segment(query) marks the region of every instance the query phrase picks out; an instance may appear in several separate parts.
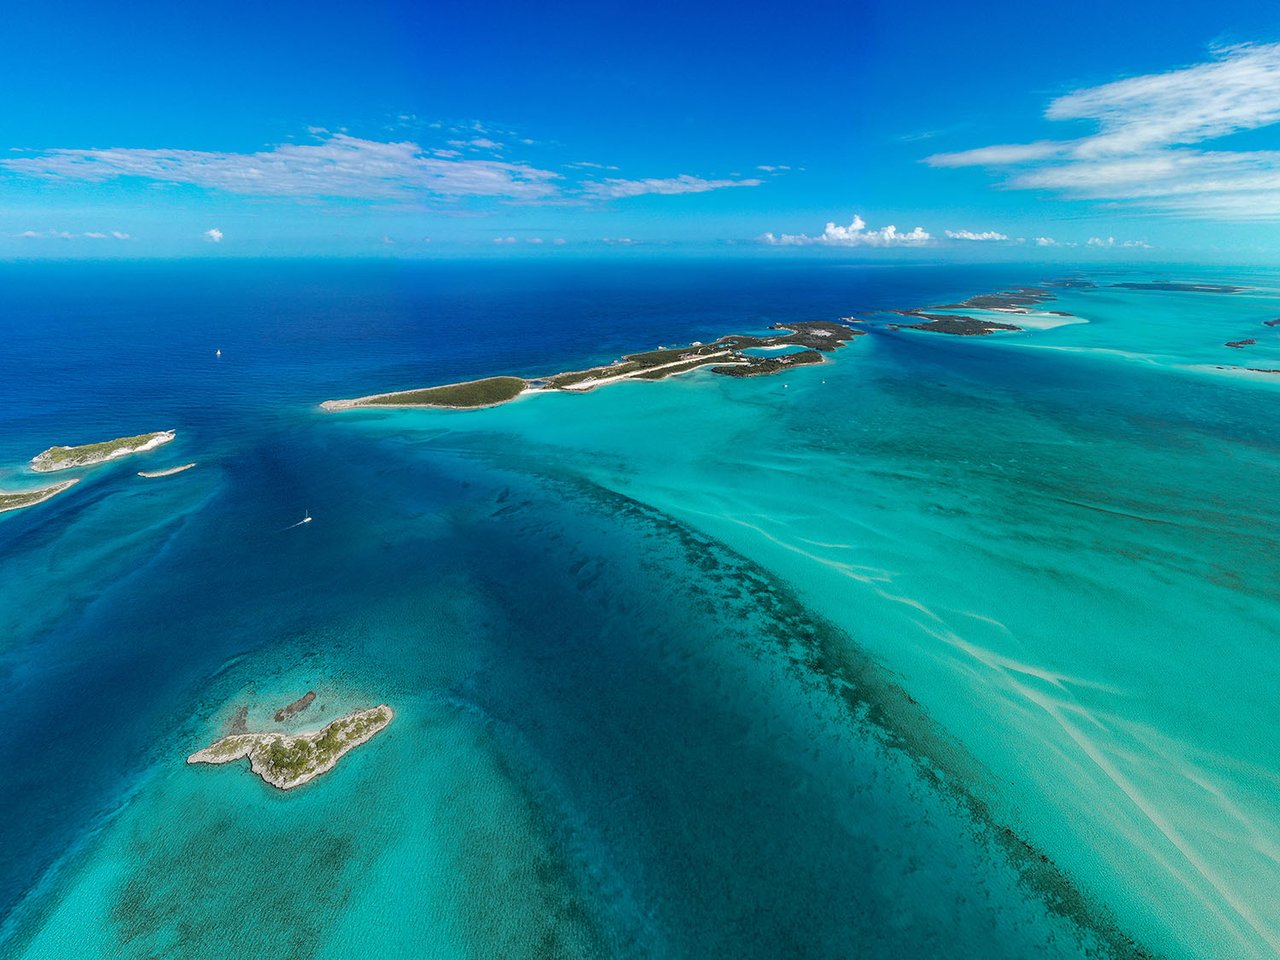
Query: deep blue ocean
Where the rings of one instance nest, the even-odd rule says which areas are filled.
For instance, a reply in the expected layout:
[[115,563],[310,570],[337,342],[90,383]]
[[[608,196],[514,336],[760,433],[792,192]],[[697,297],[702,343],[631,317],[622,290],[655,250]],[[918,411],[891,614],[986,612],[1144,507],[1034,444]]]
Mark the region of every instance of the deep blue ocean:
[[[1270,376],[1232,367],[1280,368],[1280,277],[1176,267],[1134,269],[652,260],[565,263],[239,262],[0,264],[0,490],[38,485],[26,462],[44,448],[175,428],[175,443],[90,470],[66,494],[0,519],[0,955],[30,957],[598,957],[1270,956],[1280,943],[1275,714],[1280,437]],[[872,326],[826,365],[750,381],[696,374],[472,411],[319,411],[320,401],[499,374],[535,376],[609,361],[624,353],[856,313]],[[252,729],[308,689],[319,694],[303,728],[378,702],[396,708],[394,724],[310,785],[282,794],[241,768],[185,765],[245,705]],[[1084,270],[1097,287],[1059,289],[1055,308],[1087,321],[980,339],[892,329],[887,310],[939,304]],[[1116,288],[1115,281],[1173,277],[1243,284],[1248,291],[1219,294]],[[196,460],[196,469],[146,480],[136,473]],[[1222,344],[1254,336],[1250,354]]]

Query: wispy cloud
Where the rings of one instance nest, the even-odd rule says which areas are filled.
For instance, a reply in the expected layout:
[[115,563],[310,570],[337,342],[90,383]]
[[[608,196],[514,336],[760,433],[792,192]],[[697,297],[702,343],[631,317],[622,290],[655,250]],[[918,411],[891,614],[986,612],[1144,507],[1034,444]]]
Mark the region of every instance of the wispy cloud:
[[1098,248],[1132,248],[1151,249],[1150,245],[1146,241],[1138,240],[1131,240],[1117,241],[1112,235],[1105,238],[1097,237],[1091,237],[1087,242],[1087,246]]
[[975,232],[967,230],[952,231],[946,229],[945,234],[948,238],[952,239],[968,241],[1008,241],[1009,237],[1007,235],[994,231]]
[[759,179],[705,179],[687,174],[675,177],[632,180],[612,178],[601,181],[591,181],[583,184],[583,191],[587,196],[612,199],[638,196],[647,194],[670,195],[701,193],[724,188],[737,187],[752,187],[761,185],[763,181]]
[[769,245],[795,246],[800,245],[861,246],[881,247],[922,245],[931,241],[931,235],[918,226],[906,233],[899,232],[895,226],[891,225],[877,229],[868,229],[864,220],[855,214],[851,223],[845,227],[829,221],[820,235],[764,233],[758,240]]
[[45,239],[49,238],[65,240],[81,239],[100,240],[128,240],[132,237],[127,233],[116,230],[106,232],[102,231],[87,231],[76,233],[64,230],[49,229],[44,231],[26,230],[16,235],[23,239]]
[[448,198],[477,197],[528,200],[551,196],[561,175],[525,164],[486,159],[458,159],[434,155],[412,142],[378,142],[335,132],[312,144],[283,144],[266,151],[251,153],[126,148],[106,149],[57,149],[0,160],[0,168],[14,174],[64,181],[103,182],[131,176],[156,182],[187,184],[238,194],[279,197],[408,200],[425,194]]
[[[187,185],[224,193],[305,201],[354,200],[411,203],[429,199],[448,201],[487,200],[513,204],[565,204],[640,196],[695,194],[732,187],[760,186],[764,181],[752,178],[710,179],[688,174],[665,178],[632,179],[614,178],[581,180],[527,163],[464,155],[464,151],[498,151],[503,144],[484,134],[484,126],[473,123],[467,131],[483,135],[448,141],[451,148],[425,147],[411,141],[383,142],[317,128],[308,130],[316,142],[283,144],[255,153],[137,148],[22,150],[0,160],[0,174],[67,183],[101,183],[130,178],[154,183]],[[616,167],[585,161],[567,166],[581,170],[613,171]]]
[[1211,61],[1162,73],[1139,76],[1073,92],[1051,101],[1044,114],[1049,120],[1092,121],[1097,131],[1082,138],[989,146],[956,153],[935,154],[925,161],[937,167],[983,166],[1010,170],[1005,185],[1011,188],[1048,190],[1073,199],[1119,201],[1176,214],[1235,219],[1280,220],[1280,151],[1209,149],[1202,144],[1233,134],[1280,124],[1280,44],[1242,44],[1214,48]]

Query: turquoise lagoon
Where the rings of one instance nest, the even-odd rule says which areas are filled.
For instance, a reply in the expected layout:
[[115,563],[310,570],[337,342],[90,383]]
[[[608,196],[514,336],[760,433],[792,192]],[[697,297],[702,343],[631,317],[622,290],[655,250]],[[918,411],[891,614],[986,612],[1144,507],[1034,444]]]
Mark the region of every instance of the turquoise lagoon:
[[[5,720],[0,954],[25,957],[689,956],[1262,957],[1280,953],[1280,752],[1275,743],[1280,564],[1278,381],[1227,367],[1280,367],[1280,275],[1179,268],[1083,272],[1097,286],[1059,289],[1051,308],[1087,321],[974,339],[892,328],[889,312],[1082,272],[1074,269],[697,264],[630,265],[216,265],[4,268],[3,482],[26,482],[21,463],[46,446],[174,426],[180,439],[146,458],[146,468],[199,460],[196,470],[156,481],[135,478],[143,460],[102,467],[55,501],[0,517],[0,709]],[[491,410],[320,413],[318,400],[498,373],[546,374],[650,347],[865,311],[868,331],[826,364],[750,381],[707,375],[527,398]],[[184,766],[246,704],[251,728],[309,688],[319,694],[300,726],[384,701],[398,711],[390,728],[307,787],[281,794],[241,769]],[[1121,288],[1114,283],[1172,279],[1243,285],[1232,293]]]

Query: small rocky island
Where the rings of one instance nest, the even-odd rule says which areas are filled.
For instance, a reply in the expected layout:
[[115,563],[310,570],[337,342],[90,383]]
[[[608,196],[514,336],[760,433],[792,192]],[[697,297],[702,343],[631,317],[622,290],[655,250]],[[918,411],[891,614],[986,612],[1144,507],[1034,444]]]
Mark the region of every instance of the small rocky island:
[[189,463],[168,468],[150,471],[139,471],[137,475],[143,478],[159,478],[174,475],[190,469],[196,466],[196,462]]
[[31,468],[38,472],[50,472],[92,466],[122,457],[151,450],[174,440],[176,435],[175,431],[167,430],[79,446],[53,446],[31,460]]
[[32,490],[22,491],[0,492],[0,512],[20,509],[38,504],[47,500],[69,488],[79,481],[79,477]]
[[[685,347],[667,348],[627,355],[611,364],[532,379],[502,376],[439,386],[323,402],[320,408],[331,411],[363,407],[425,407],[469,409],[500,405],[526,393],[545,391],[583,392],[626,380],[660,380],[707,366],[715,374],[738,377],[770,375],[794,367],[824,362],[827,355],[864,333],[834,321],[806,321],[774,325],[771,329],[781,332],[772,336],[729,335],[707,344],[695,343]],[[798,351],[770,356],[751,355],[745,351],[786,351]]]
[[234,733],[187,757],[187,764],[223,764],[249,758],[251,770],[269,784],[283,790],[291,789],[309,781],[333,768],[346,753],[369,740],[387,726],[395,716],[392,709],[384,704],[368,710],[358,711],[335,720],[317,732],[294,735],[279,733]]

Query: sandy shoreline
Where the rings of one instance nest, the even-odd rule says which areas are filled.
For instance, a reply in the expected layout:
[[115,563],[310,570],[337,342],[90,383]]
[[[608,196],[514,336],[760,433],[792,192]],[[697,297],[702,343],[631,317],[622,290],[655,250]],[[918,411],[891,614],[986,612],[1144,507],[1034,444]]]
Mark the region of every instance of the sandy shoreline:
[[151,471],[139,471],[137,476],[147,478],[156,478],[168,476],[183,472],[192,468],[197,465],[197,461],[166,469]]
[[[50,485],[46,487],[28,491],[0,491],[0,513],[15,510],[22,509],[42,503],[62,492],[79,482],[80,478],[75,478]],[[17,503],[5,504],[4,499],[8,497],[21,498],[31,496],[36,498]]]

